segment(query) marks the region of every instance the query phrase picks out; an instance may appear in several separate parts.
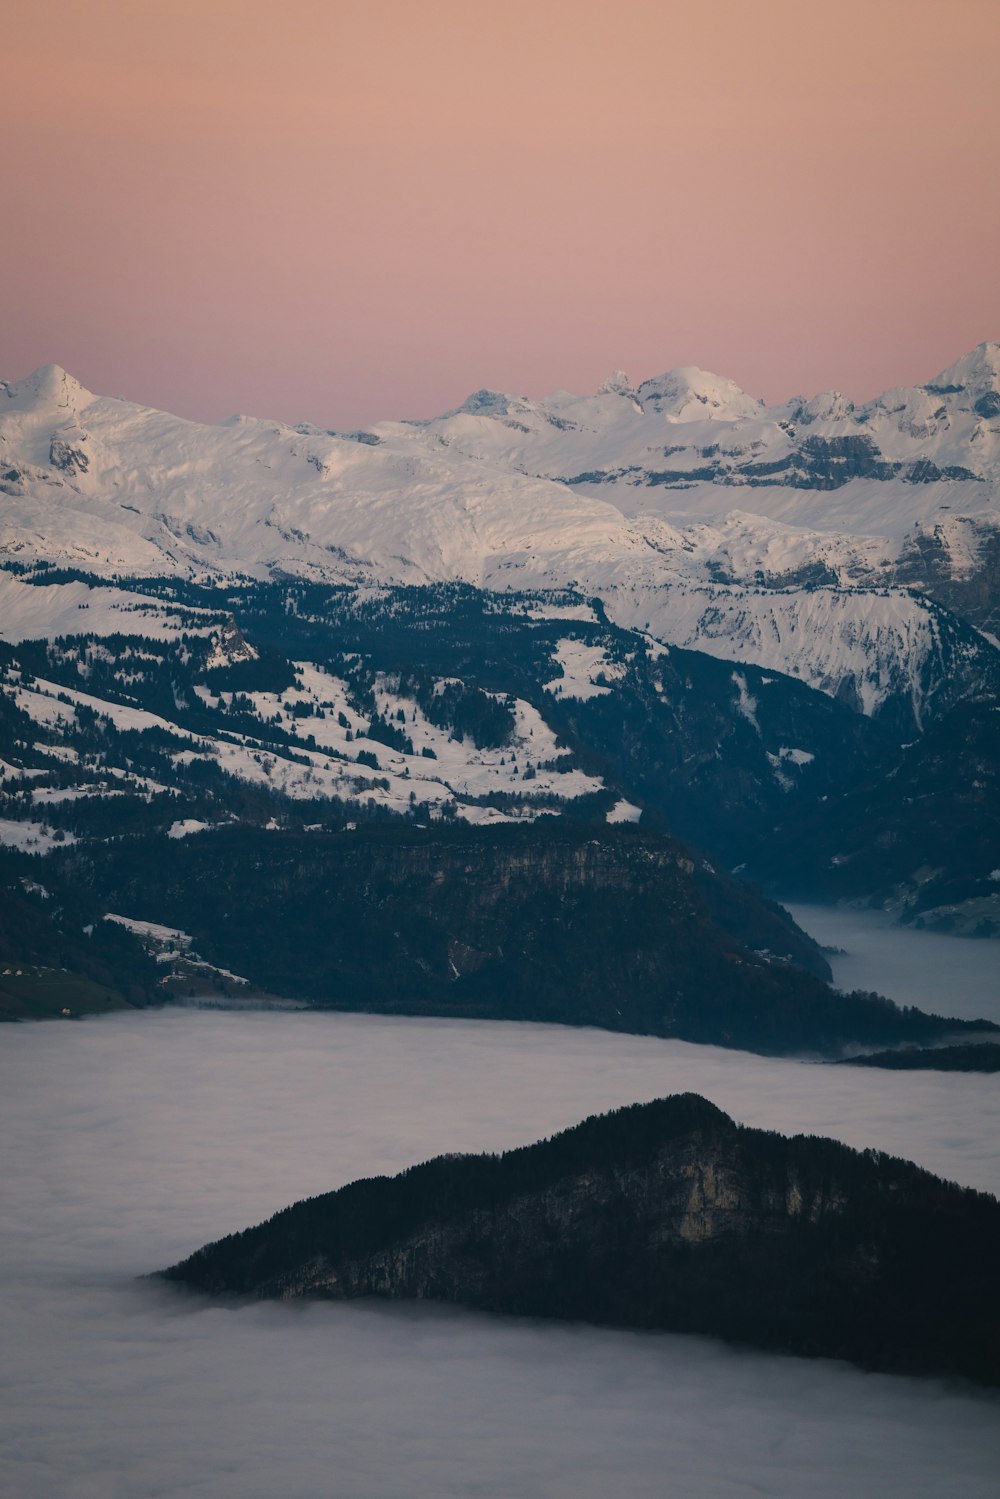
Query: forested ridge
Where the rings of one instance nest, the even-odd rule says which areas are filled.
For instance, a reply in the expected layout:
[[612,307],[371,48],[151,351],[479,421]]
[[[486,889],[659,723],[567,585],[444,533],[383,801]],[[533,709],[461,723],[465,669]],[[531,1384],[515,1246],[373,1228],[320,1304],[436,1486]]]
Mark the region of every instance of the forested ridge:
[[391,1297],[445,1300],[493,1311],[711,1334],[795,1353],[847,1358],[870,1368],[963,1376],[988,1383],[1000,1383],[1000,1295],[994,1271],[1000,1240],[1000,1207],[994,1198],[947,1183],[905,1161],[812,1136],[789,1137],[737,1125],[707,1100],[688,1093],[594,1117],[548,1140],[503,1154],[437,1158],[394,1177],[366,1179],[287,1208],[265,1223],[216,1242],[165,1272],[167,1278],[210,1293],[262,1297]]
[[788,917],[663,835],[544,819],[528,826],[414,828],[398,823],[323,835],[224,829],[211,838],[180,839],[155,853],[142,841],[68,850],[57,858],[67,877],[85,882],[113,908],[191,932],[202,958],[250,978],[260,988],[335,1009],[586,1024],[776,1053],[801,1050],[836,1055],[858,1047],[935,1040],[973,1028],[970,1023],[935,1018],[868,994],[838,995],[825,984],[826,960]]

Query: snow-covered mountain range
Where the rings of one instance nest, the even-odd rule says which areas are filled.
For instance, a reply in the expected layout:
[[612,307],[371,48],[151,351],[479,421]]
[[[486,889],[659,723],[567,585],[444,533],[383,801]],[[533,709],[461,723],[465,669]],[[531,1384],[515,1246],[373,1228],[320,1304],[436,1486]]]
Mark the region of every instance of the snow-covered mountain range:
[[833,392],[768,408],[726,379],[688,367],[633,386],[619,371],[589,398],[560,393],[538,400],[483,390],[435,421],[378,423],[363,432],[339,433],[242,416],[212,427],[90,393],[55,365],[0,387],[0,556],[12,562],[52,561],[107,578],[169,576],[218,581],[288,577],[371,586],[462,580],[490,590],[567,588],[601,599],[612,621],[659,641],[786,673],[869,714],[906,703],[917,724],[978,678],[997,623],[997,573],[1000,568],[1000,345],[986,342],[923,386],[893,390],[858,408]]
[[[914,918],[984,935],[1000,931],[1000,737],[1000,345],[984,344],[923,387],[890,392],[861,408],[834,394],[767,408],[726,380],[690,368],[633,386],[619,371],[594,396],[530,399],[482,390],[434,421],[386,422],[349,434],[243,417],[210,427],[89,392],[55,366],[0,388],[0,843],[68,871],[126,845],[175,862],[191,838],[315,837],[376,822],[431,828],[517,822],[543,830],[546,816],[592,825],[638,821],[692,844],[699,880],[728,865],[780,889],[875,900]],[[139,880],[117,913],[157,923],[163,916]]]

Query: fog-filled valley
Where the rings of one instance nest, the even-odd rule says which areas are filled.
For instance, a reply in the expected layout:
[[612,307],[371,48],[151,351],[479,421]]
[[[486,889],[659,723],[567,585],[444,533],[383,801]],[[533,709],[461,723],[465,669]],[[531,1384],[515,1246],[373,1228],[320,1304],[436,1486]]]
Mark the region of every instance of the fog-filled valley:
[[[0,1063],[5,1186],[3,1341],[8,1350],[2,1482],[22,1499],[132,1499],[185,1492],[206,1499],[430,1494],[635,1495],[674,1494],[867,1495],[991,1494],[1000,1453],[996,1398],[963,1386],[865,1374],[841,1364],[768,1356],[699,1339],[497,1319],[454,1310],[353,1303],[219,1305],[137,1278],[300,1197],[451,1150],[496,1149],[529,1142],[597,1111],[678,1091],[697,1091],[748,1124],[821,1134],[905,1156],[947,1178],[995,1193],[1000,1186],[1000,1100],[991,1077],[924,1072],[899,1075],[565,1027],[336,1015],[166,1010],[6,1029]],[[985,983],[990,945],[941,938],[940,967],[923,989]],[[843,945],[844,913],[832,913],[821,936]]]
[[933,1013],[969,1019],[979,1017],[1000,1021],[1000,953],[995,942],[962,941],[936,932],[897,926],[885,911],[832,907],[786,901],[785,905],[798,924],[825,949],[836,987],[845,990],[864,986],[905,1004],[912,1004]]

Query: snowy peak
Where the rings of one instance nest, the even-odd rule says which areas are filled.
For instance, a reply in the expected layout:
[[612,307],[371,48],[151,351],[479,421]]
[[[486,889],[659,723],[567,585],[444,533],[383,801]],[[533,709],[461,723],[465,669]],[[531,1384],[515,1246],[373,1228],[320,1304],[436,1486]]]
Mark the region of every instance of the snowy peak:
[[988,341],[982,343],[940,374],[926,389],[941,398],[971,412],[982,422],[994,422],[1000,415],[1000,343]]
[[644,412],[658,414],[671,421],[732,420],[759,415],[763,408],[761,402],[745,393],[733,380],[693,367],[681,367],[643,382],[638,389],[637,396]]
[[506,415],[510,400],[506,394],[486,388],[482,388],[468,396],[465,401],[455,410],[480,415]]
[[61,413],[74,415],[97,399],[56,363],[40,366],[24,380],[0,383],[0,413],[11,410],[34,410],[40,407],[54,407]]
[[947,393],[965,390],[977,395],[984,391],[1000,391],[1000,343],[993,341],[985,341],[939,374],[927,388]]
[[445,414],[448,417],[464,414],[492,418],[504,418],[527,407],[530,403],[519,397],[487,388],[483,388],[471,394],[457,407]]
[[600,395],[612,394],[622,396],[632,400],[636,399],[636,394],[625,371],[621,369],[615,369],[603,382],[595,394]]
[[811,398],[800,403],[794,413],[797,420],[805,426],[816,421],[829,422],[841,421],[852,415],[855,409],[853,403],[839,391],[830,390],[819,393]]

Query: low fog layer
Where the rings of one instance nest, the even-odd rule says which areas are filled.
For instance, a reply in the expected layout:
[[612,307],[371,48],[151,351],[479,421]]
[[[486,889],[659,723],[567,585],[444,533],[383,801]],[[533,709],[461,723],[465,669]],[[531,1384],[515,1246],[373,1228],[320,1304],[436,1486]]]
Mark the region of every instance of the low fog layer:
[[821,944],[844,950],[829,956],[835,986],[843,990],[872,989],[904,1005],[914,1005],[928,1012],[968,1019],[987,1018],[1000,1023],[1000,941],[955,937],[897,926],[885,912],[805,904],[785,903],[797,923]]
[[200,1499],[456,1496],[789,1496],[993,1494],[1000,1449],[997,1400],[965,1390],[727,1349],[708,1341],[489,1319],[445,1309],[350,1305],[219,1307],[134,1278],[300,1197],[447,1150],[495,1148],[531,1140],[605,1107],[688,1088],[704,1093],[737,1117],[758,1125],[814,1130],[910,1156],[944,1175],[994,1191],[1000,1183],[1000,1098],[991,1077],[831,1068],[757,1058],[679,1043],[550,1027],[306,1014],[165,1012],[5,1029],[0,1056],[0,1124],[4,1141],[2,1450],[0,1488],[24,1499],[137,1499],[181,1493]]

